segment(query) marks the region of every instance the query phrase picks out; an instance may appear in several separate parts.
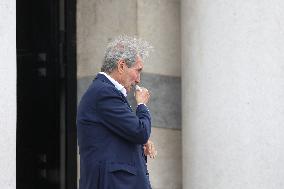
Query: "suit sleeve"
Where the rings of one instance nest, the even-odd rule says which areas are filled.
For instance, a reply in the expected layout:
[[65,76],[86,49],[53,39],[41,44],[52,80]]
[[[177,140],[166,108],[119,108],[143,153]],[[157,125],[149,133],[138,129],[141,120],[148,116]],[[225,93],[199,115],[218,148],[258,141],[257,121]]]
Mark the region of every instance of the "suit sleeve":
[[124,98],[119,94],[119,92],[112,88],[103,88],[100,92],[100,96],[97,102],[97,109],[101,118],[102,124],[113,132],[125,139],[138,144],[145,144],[148,140],[150,136],[151,130],[151,119],[149,111],[145,105],[139,105],[136,110],[136,114],[132,112]]

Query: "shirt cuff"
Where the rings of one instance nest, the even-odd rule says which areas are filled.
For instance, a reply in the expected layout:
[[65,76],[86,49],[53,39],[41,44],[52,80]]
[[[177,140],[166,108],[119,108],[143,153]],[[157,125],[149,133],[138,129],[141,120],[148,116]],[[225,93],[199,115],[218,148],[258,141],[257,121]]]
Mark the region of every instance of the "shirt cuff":
[[137,107],[142,104],[147,107],[147,105],[143,103],[139,103],[138,102]]

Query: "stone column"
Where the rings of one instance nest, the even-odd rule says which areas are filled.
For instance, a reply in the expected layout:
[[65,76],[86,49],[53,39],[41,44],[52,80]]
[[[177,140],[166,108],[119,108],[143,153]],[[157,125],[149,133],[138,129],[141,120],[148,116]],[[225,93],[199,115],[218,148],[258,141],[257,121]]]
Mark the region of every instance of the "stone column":
[[0,187],[4,189],[16,189],[16,0],[1,0],[0,5],[0,73],[0,141]]
[[284,86],[284,1],[280,0],[213,1],[209,0],[182,0],[181,9],[182,23],[182,129],[183,169],[183,189],[277,189],[284,188],[284,179]]

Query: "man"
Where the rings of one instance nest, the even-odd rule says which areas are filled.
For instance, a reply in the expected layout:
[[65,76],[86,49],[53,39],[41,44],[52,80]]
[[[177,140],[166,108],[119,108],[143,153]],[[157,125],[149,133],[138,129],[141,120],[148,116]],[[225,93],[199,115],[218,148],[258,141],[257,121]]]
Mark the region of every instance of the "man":
[[135,96],[137,104],[136,115],[132,110],[126,98],[128,92],[136,85],[140,82],[140,74],[143,68],[143,59],[147,56],[151,46],[142,40],[125,36],[120,36],[108,45],[101,71],[96,77],[82,98],[78,108],[77,121],[79,151],[80,153],[80,178],[79,189],[151,189],[146,164],[146,156],[155,157],[155,150],[152,143],[148,141],[151,131],[151,118],[147,106],[150,96],[149,91],[145,88],[140,88],[135,91]]

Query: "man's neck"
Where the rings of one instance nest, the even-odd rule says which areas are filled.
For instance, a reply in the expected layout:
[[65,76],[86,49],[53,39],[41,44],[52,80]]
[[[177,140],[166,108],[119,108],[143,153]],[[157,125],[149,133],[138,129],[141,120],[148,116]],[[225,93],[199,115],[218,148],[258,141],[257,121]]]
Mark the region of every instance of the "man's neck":
[[117,81],[117,82],[121,84],[121,80],[119,76],[116,72],[111,72],[113,73],[105,73],[107,74],[112,78]]

